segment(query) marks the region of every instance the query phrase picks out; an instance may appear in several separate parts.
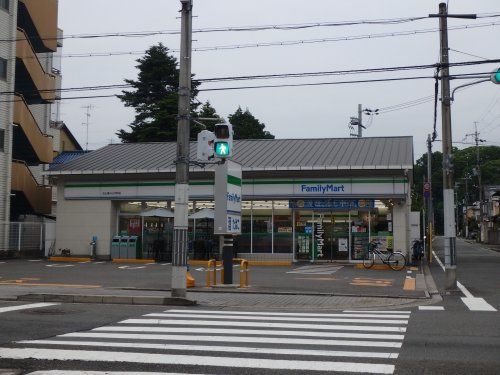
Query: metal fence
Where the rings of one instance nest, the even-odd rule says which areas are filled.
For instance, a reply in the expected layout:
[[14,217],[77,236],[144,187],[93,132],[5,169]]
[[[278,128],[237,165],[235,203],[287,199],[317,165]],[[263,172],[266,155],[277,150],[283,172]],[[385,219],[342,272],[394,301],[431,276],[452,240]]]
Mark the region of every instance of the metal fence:
[[54,246],[55,242],[55,222],[0,222],[0,258],[29,257],[39,257],[47,255]]

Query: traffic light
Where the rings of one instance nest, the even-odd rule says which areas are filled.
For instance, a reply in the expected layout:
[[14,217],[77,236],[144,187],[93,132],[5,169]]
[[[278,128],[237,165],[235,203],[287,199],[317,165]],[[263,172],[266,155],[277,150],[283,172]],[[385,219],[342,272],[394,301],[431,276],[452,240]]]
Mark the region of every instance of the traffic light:
[[215,137],[213,149],[215,157],[221,158],[225,159],[231,157],[233,152],[233,133],[232,124],[216,124],[214,128],[214,133]]
[[492,73],[490,78],[492,82],[496,84],[500,84],[500,68],[497,69],[497,70]]
[[214,158],[214,143],[215,137],[214,133],[207,130],[202,130],[197,136],[197,159],[201,161],[209,161]]

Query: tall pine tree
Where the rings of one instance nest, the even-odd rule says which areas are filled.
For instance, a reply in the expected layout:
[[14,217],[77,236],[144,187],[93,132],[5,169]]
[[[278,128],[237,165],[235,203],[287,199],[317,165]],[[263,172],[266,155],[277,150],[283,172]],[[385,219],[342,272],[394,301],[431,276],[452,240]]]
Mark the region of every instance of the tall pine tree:
[[228,116],[229,121],[233,126],[234,135],[234,139],[273,139],[276,137],[264,129],[266,124],[260,122],[259,120],[252,115],[248,108],[244,111],[239,107],[234,113]]
[[[135,61],[139,62],[136,67],[139,71],[137,80],[125,79],[126,83],[131,85],[134,90],[122,91],[122,95],[118,96],[125,106],[134,108],[136,113],[134,121],[130,125],[131,131],[121,129],[116,133],[123,142],[177,141],[177,123],[179,72],[177,59],[169,54],[169,49],[160,43],[146,51],[145,56]],[[198,82],[192,81],[192,98],[196,98]],[[199,128],[191,126],[191,138],[195,139]],[[194,112],[197,106],[192,102],[191,107]]]

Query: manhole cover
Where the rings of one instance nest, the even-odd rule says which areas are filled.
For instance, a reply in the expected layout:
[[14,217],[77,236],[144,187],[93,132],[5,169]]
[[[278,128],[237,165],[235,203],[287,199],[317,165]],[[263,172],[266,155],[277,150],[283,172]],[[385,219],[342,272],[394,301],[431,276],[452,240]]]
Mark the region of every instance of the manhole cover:
[[37,308],[39,309],[25,310],[24,310],[20,312],[24,314],[43,315],[64,315],[74,313],[76,313],[76,311],[65,310],[58,308]]

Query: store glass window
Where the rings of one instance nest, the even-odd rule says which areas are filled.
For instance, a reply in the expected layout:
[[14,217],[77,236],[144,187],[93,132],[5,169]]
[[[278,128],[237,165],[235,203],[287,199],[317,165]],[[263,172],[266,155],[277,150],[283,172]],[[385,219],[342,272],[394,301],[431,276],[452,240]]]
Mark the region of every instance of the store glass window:
[[291,253],[293,246],[292,212],[289,208],[289,204],[288,201],[274,201],[274,223],[273,221],[274,229],[274,253]]
[[253,230],[253,253],[272,253],[272,201],[253,201],[253,218],[252,222]]

